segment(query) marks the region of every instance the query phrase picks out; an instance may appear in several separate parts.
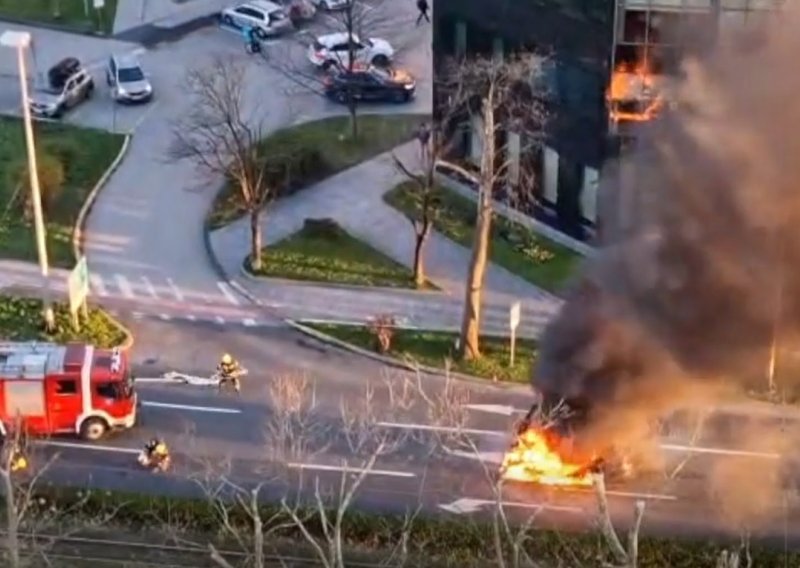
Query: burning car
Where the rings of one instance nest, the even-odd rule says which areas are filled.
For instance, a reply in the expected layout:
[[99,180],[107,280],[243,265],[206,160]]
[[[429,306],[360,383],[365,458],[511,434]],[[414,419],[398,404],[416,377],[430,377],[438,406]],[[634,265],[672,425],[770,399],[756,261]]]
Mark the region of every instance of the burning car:
[[581,430],[589,420],[591,407],[585,400],[575,399],[570,400],[556,399],[552,396],[543,396],[540,402],[536,403],[517,426],[515,439],[504,457],[499,473],[503,479],[555,486],[592,486],[592,473],[600,471],[613,479],[627,479],[633,475],[634,470],[631,458],[611,444],[602,448],[584,442],[581,437]]

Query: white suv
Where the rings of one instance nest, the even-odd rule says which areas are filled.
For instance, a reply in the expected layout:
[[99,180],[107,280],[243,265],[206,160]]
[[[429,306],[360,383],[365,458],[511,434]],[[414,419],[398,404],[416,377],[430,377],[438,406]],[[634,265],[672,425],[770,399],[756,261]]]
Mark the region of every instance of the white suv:
[[374,65],[378,67],[385,67],[389,65],[394,55],[394,51],[391,45],[385,40],[377,38],[360,39],[357,35],[340,32],[319,36],[308,48],[308,59],[314,65],[325,70],[338,66],[344,68],[349,68],[349,43],[353,42],[353,51],[356,61],[353,63],[365,63]]
[[225,9],[220,14],[221,24],[240,30],[248,26],[255,30],[255,34],[260,40],[286,32],[293,27],[291,20],[283,7],[267,0],[253,0]]

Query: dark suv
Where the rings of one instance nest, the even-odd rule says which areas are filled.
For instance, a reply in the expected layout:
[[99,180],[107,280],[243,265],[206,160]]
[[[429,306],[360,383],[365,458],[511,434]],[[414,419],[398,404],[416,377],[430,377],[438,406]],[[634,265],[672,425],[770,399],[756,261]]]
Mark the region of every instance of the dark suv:
[[30,100],[30,110],[34,115],[52,118],[59,118],[64,111],[77,105],[91,97],[94,87],[94,82],[88,71],[83,67],[78,59],[73,57],[69,57],[60,61],[48,70],[47,77],[48,83],[35,89]]

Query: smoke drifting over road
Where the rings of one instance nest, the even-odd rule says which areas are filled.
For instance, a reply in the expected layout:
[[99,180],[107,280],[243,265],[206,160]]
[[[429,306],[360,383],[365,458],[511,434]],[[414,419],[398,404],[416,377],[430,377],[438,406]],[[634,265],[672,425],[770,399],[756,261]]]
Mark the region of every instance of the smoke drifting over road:
[[742,379],[764,377],[776,310],[780,309],[781,334],[787,338],[800,332],[800,165],[800,74],[796,73],[800,44],[798,9],[782,15],[758,49],[720,49],[710,57],[685,63],[686,78],[673,96],[682,104],[646,127],[636,151],[626,157],[620,169],[634,173],[635,180],[627,190],[635,202],[627,221],[613,220],[603,229],[615,239],[586,267],[583,279],[569,294],[565,308],[544,334],[534,378],[535,388],[564,397],[587,397],[596,413],[589,431],[603,437],[636,432],[666,411],[714,392],[733,378]]

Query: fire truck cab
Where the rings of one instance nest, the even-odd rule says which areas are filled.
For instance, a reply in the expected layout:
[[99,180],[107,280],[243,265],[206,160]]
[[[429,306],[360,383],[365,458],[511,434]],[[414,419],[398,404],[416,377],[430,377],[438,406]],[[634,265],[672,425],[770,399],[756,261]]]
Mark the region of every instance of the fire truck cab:
[[76,434],[87,440],[98,440],[112,429],[131,428],[136,422],[137,400],[126,354],[117,349],[100,349],[88,344],[72,343],[66,345],[36,342],[0,342],[0,434],[4,435],[17,424],[30,435]]

